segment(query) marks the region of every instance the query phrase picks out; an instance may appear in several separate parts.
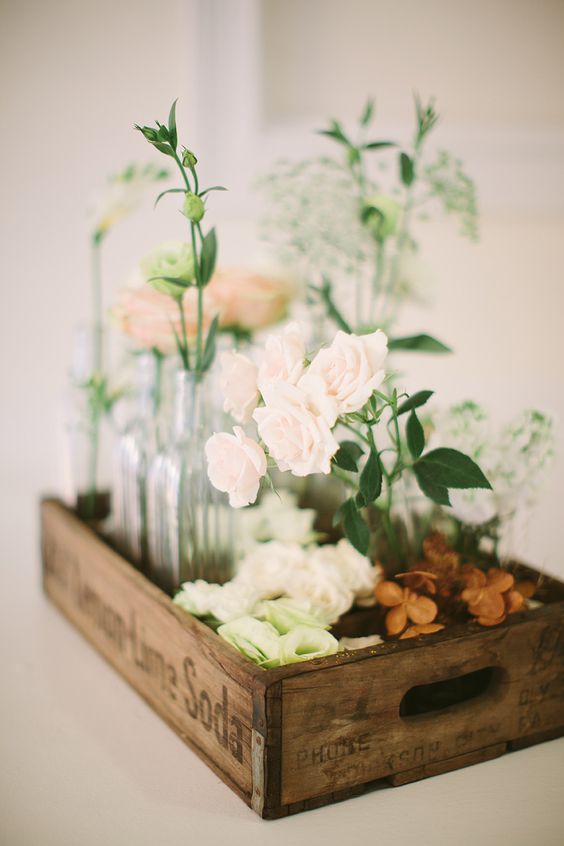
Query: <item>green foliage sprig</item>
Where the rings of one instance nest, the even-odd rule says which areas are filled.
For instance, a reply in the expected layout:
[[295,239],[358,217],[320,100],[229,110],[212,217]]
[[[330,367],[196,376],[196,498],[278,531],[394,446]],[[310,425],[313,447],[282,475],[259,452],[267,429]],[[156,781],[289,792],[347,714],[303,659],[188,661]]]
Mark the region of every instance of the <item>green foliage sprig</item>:
[[[141,132],[145,139],[160,152],[174,160],[182,178],[182,187],[168,189],[160,193],[155,202],[155,207],[166,194],[183,194],[182,212],[189,222],[191,244],[194,266],[194,280],[177,277],[158,277],[158,281],[171,283],[167,293],[177,302],[180,314],[181,336],[175,334],[177,346],[185,369],[194,371],[199,377],[210,367],[215,355],[215,342],[218,325],[217,315],[213,320],[204,339],[203,293],[214,272],[218,249],[216,232],[214,227],[204,234],[201,223],[206,211],[204,198],[211,192],[227,190],[222,186],[217,185],[200,189],[197,167],[198,160],[192,151],[183,145],[179,151],[175,100],[171,107],[167,124],[156,121],[156,127],[134,125],[136,129]],[[184,293],[195,284],[197,291],[197,330],[194,362],[191,361],[183,304]]]

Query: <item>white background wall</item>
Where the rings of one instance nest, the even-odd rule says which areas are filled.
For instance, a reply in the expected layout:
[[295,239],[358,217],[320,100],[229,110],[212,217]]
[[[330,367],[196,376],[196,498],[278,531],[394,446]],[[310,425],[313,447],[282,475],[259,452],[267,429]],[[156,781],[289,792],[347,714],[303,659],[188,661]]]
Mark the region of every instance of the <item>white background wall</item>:
[[[132,158],[143,162],[151,156],[131,124],[165,116],[171,101],[178,95],[181,135],[201,154],[204,169],[232,190],[215,200],[224,260],[251,260],[258,250],[254,225],[257,205],[248,184],[278,154],[303,155],[324,148],[311,132],[329,115],[354,116],[368,93],[376,94],[382,135],[406,137],[411,122],[411,90],[435,95],[443,117],[439,142],[458,151],[477,181],[482,204],[482,238],[476,247],[456,239],[446,224],[428,226],[422,248],[436,275],[433,309],[406,315],[404,329],[427,329],[453,342],[456,358],[409,362],[414,385],[435,387],[445,401],[471,396],[490,404],[498,420],[529,404],[555,411],[563,422],[562,361],[564,193],[564,50],[564,5],[556,0],[460,0],[371,0],[193,0],[98,2],[63,0],[3,0],[0,9],[0,70],[2,277],[0,283],[0,361],[2,390],[0,481],[9,496],[3,518],[9,520],[11,498],[25,499],[32,515],[37,492],[59,486],[61,407],[69,361],[73,324],[86,314],[88,283],[88,226],[85,212],[90,192]],[[169,205],[153,213],[150,205],[110,235],[105,256],[107,301],[145,250],[167,237],[181,237],[182,221]],[[564,492],[562,456],[523,544],[523,555],[564,574],[559,533]]]

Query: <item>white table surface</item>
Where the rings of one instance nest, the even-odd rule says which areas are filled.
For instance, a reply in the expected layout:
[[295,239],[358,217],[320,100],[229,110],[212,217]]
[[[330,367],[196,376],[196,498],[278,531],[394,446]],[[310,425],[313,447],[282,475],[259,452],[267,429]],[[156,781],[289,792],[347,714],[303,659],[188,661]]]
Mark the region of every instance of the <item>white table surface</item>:
[[395,789],[389,787],[343,803],[272,822],[261,821],[213,774],[46,600],[41,592],[36,503],[31,495],[0,496],[3,531],[2,586],[0,593],[0,845],[5,846],[171,846],[175,844],[253,844],[266,837],[269,845],[286,844],[412,844],[436,846],[506,844],[513,846],[561,846],[564,842],[564,739],[542,744],[483,764]]

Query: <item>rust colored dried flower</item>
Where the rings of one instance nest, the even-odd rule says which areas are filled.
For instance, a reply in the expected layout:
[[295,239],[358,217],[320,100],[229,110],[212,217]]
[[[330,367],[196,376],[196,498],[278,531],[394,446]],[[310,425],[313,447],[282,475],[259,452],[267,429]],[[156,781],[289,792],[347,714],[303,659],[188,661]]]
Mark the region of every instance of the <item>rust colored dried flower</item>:
[[530,580],[523,580],[516,583],[515,586],[515,590],[519,592],[524,599],[529,599],[533,597],[536,592],[538,585],[537,583]]
[[516,612],[523,607],[524,599],[518,591],[513,589],[514,585],[514,577],[506,571],[496,568],[492,568],[486,573],[476,568],[466,568],[463,573],[463,577],[466,587],[462,592],[461,597],[467,604],[469,613],[476,618],[478,623],[485,626],[493,626],[503,622],[508,614]]
[[437,575],[451,573],[457,570],[460,564],[460,555],[452,549],[446,540],[445,536],[440,531],[432,531],[423,542],[423,553],[428,566],[423,569],[434,571]]
[[399,639],[407,639],[419,636],[420,635],[432,634],[445,629],[444,625],[433,623],[427,624],[413,625],[409,627],[400,635]]
[[386,615],[385,622],[388,635],[397,635],[404,630],[409,620],[418,625],[431,623],[436,617],[438,610],[436,604],[430,598],[418,594],[406,587],[402,588],[394,582],[388,581],[382,581],[376,586],[375,593],[377,601],[390,609]]
[[423,570],[413,569],[408,572],[396,574],[395,578],[402,579],[405,586],[415,591],[422,590],[434,595],[438,591],[435,583],[438,578],[436,574]]

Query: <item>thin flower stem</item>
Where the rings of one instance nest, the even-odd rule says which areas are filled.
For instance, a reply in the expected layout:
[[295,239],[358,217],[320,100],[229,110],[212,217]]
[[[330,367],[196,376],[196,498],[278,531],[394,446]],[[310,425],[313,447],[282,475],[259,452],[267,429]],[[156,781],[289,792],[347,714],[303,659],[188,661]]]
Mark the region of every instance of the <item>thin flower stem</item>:
[[187,332],[183,302],[183,297],[176,299],[179,310],[182,335],[182,340],[179,346],[179,351],[182,359],[184,370],[190,370],[189,352],[188,343]]

